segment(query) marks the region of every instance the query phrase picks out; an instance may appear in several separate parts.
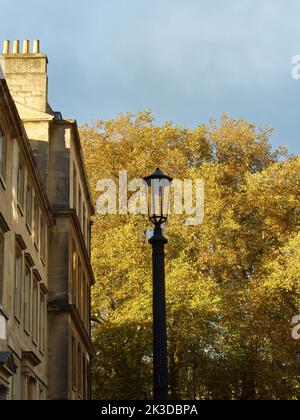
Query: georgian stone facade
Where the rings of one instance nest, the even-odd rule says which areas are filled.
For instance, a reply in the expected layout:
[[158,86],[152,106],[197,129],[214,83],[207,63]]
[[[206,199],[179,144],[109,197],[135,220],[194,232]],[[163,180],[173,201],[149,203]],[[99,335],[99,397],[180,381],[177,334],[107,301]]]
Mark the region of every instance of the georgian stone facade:
[[19,43],[15,41],[12,53],[8,41],[4,45],[5,80],[0,80],[0,399],[90,399],[90,364],[93,353],[90,338],[90,291],[94,281],[90,260],[91,219],[94,211],[85,169],[76,121],[63,119],[60,113],[52,111],[48,103],[47,56],[39,52],[39,43],[35,41],[33,52],[29,52],[29,44],[27,40],[21,53]]

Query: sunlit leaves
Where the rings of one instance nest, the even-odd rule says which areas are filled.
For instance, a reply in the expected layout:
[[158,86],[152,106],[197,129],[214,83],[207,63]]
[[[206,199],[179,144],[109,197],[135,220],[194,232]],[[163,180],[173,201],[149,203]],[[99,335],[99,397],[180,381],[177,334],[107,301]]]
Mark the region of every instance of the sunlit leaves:
[[[298,344],[291,339],[291,320],[300,310],[300,158],[288,158],[285,152],[272,152],[269,142],[270,128],[260,130],[245,121],[235,121],[224,116],[221,120],[192,130],[167,124],[157,127],[149,111],[135,115],[127,114],[110,121],[82,127],[83,146],[94,197],[97,200],[96,186],[99,179],[111,178],[117,181],[119,171],[127,170],[130,178],[143,177],[159,166],[169,175],[183,179],[205,179],[205,220],[201,226],[185,226],[183,216],[172,216],[167,227],[168,244],[166,259],[168,305],[170,388],[172,398],[192,398],[195,390],[198,398],[257,399],[288,399],[299,398],[298,374],[295,356]],[[94,345],[98,353],[94,366],[94,390],[96,398],[150,398],[152,369],[151,360],[151,250],[145,234],[149,224],[144,216],[111,216],[96,216],[93,232],[93,247],[92,260],[97,282],[93,292],[93,314],[98,320],[93,329]],[[196,368],[196,390],[194,388],[194,372]]]

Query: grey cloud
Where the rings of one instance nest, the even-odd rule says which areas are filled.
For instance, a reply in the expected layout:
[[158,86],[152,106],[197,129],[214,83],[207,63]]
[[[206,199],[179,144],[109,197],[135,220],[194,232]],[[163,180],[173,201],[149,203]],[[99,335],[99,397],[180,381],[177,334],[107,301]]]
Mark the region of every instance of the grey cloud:
[[172,120],[177,123],[193,126],[206,121],[211,117],[218,117],[224,112],[236,118],[242,117],[260,125],[268,124],[275,127],[273,145],[288,144],[294,153],[299,153],[298,96],[300,92],[300,83],[291,79],[291,57],[300,53],[300,39],[298,27],[300,4],[297,0],[229,0],[225,2],[220,0],[90,0],[84,3],[78,1],[34,0],[5,2],[1,0],[1,16],[6,16],[0,26],[0,38],[40,38],[49,58],[50,100],[54,107],[61,110],[64,115],[77,117],[81,123],[97,117],[110,118],[122,111],[152,108],[158,122]]

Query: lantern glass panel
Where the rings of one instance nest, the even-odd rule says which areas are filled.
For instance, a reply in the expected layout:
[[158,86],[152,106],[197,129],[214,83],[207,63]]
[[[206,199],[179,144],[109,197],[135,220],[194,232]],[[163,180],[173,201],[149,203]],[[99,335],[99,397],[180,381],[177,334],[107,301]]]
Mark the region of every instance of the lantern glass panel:
[[151,176],[144,178],[146,185],[149,219],[155,224],[162,224],[166,222],[169,214],[170,202],[170,198],[171,186],[172,178],[165,176],[158,168]]

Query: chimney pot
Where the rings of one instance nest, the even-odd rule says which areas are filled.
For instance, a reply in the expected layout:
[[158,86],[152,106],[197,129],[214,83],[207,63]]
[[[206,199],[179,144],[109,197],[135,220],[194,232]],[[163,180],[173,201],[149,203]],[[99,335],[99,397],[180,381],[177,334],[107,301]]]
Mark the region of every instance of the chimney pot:
[[13,53],[15,54],[19,54],[20,50],[20,42],[19,40],[15,40],[13,44]]
[[23,54],[29,54],[30,50],[30,41],[28,40],[24,40],[23,43]]
[[39,54],[40,52],[40,41],[38,40],[34,40],[33,43],[33,53],[35,54]]
[[3,54],[9,54],[10,50],[10,42],[9,40],[5,40],[3,46]]

